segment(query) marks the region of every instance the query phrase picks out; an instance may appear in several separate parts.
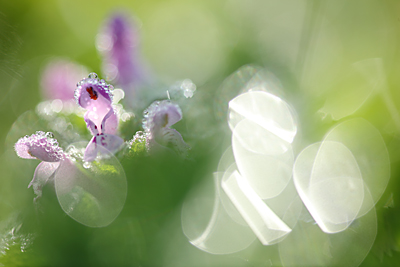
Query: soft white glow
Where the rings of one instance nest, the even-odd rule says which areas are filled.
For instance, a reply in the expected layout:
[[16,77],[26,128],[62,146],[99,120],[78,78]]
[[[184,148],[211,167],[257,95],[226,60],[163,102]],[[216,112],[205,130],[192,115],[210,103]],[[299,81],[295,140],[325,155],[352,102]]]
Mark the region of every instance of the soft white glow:
[[331,233],[335,233],[345,230],[352,222],[358,214],[364,199],[364,185],[361,174],[356,161],[349,149],[340,142],[327,141],[322,143],[315,143],[309,146],[302,151],[297,158],[293,171],[293,176],[297,190],[303,202],[312,216],[324,232]]
[[368,206],[364,203],[359,215],[360,216],[367,213],[373,207],[383,194],[389,181],[390,175],[390,161],[388,152],[384,141],[378,130],[370,123],[364,119],[360,118],[355,118],[343,122],[332,129],[325,135],[325,141],[335,141],[343,143],[351,152],[356,160],[362,175],[363,180],[367,189],[370,193],[372,200]]
[[236,97],[229,102],[229,115],[228,122],[231,129],[233,131],[238,123],[243,119],[247,119],[253,122],[289,143],[292,143],[297,131],[297,129],[291,109],[287,103],[280,98],[269,93],[261,91],[250,91]]
[[[99,146],[98,148],[104,156],[100,161],[93,162],[88,165],[72,157],[73,161],[68,159],[61,161],[60,166],[55,175],[55,186],[58,200],[63,210],[71,217],[78,222],[91,227],[101,227],[109,225],[120,213],[124,205],[127,193],[127,184],[124,170],[117,159],[110,152],[106,151],[103,147]],[[76,147],[72,150],[82,151],[87,144],[86,142],[72,144]]]
[[293,171],[293,175],[297,190],[307,208],[322,230],[328,233],[334,233],[345,230],[355,219],[364,215],[372,209],[383,193],[387,185],[390,173],[388,152],[380,133],[370,123],[363,119],[358,118],[342,122],[327,133],[323,142],[312,144],[301,152],[296,160]]
[[278,245],[281,262],[283,266],[344,266],[355,267],[360,265],[370,250],[377,234],[377,221],[375,207],[364,216],[355,220],[348,228],[341,232],[334,234],[325,233],[315,224],[311,222],[298,221],[297,225],[290,234]]
[[291,232],[291,230],[262,200],[256,193],[245,179],[241,177],[239,173],[236,171],[226,180],[222,180],[222,187],[250,227],[263,245],[268,245],[276,240],[281,238]]
[[[238,169],[242,176],[246,178],[252,187],[262,199],[266,199],[274,197],[280,194],[291,178],[292,174],[292,168],[294,161],[293,151],[290,144],[277,137],[259,126],[248,120],[244,119],[236,125],[232,138],[232,148]],[[252,129],[252,133],[242,134],[242,133]]]
[[125,95],[125,94],[124,90],[120,89],[114,89],[113,92],[113,104],[116,104],[123,99],[124,99]]
[[60,99],[56,99],[51,102],[51,108],[53,112],[57,113],[61,112],[61,111],[63,108],[63,103]]
[[214,254],[227,254],[240,251],[248,247],[256,238],[249,226],[237,223],[228,215],[221,203],[220,195],[225,194],[221,189],[221,173],[215,173],[214,184],[205,183],[198,187],[192,192],[188,196],[183,204],[181,218],[183,231],[189,240],[191,244],[204,251]]
[[101,52],[110,50],[112,46],[113,45],[111,36],[106,34],[97,34],[96,39],[96,48]]

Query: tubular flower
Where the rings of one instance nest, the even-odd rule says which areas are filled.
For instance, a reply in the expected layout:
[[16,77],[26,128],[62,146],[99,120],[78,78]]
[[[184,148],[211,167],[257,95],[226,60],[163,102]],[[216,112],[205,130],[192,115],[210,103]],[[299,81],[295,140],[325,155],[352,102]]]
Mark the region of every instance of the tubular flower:
[[86,149],[84,156],[84,161],[92,161],[96,158],[98,150],[97,146],[102,146],[112,153],[116,153],[124,142],[123,139],[115,135],[118,125],[118,117],[112,105],[112,93],[113,87],[104,81],[97,78],[97,74],[91,73],[88,78],[82,79],[77,85],[75,92],[75,98],[77,103],[83,108],[87,110],[84,117],[87,127],[93,136]]
[[137,57],[135,54],[135,48],[137,45],[137,36],[136,31],[128,17],[120,13],[116,13],[106,22],[105,26],[101,29],[97,39],[97,47],[100,53],[102,54],[104,63],[103,68],[107,79],[113,80],[120,85],[126,90],[133,83],[138,81],[141,77],[139,69],[135,61]]
[[38,131],[30,136],[28,135],[19,139],[14,146],[16,152],[19,157],[27,159],[38,159],[42,161],[37,167],[34,173],[34,177],[27,188],[33,187],[34,193],[38,196],[33,200],[36,201],[42,196],[42,187],[50,180],[51,180],[59,166],[61,161],[65,159],[66,157],[62,148],[58,146],[58,143],[51,132],[45,133],[41,131]]
[[148,145],[150,152],[155,146],[159,145],[172,148],[176,153],[182,156],[187,156],[188,151],[189,147],[184,141],[181,134],[176,130],[169,127],[173,125],[182,119],[182,114],[181,110],[177,104],[175,104],[168,100],[166,100],[153,102],[144,112],[143,127],[146,133],[148,141]]

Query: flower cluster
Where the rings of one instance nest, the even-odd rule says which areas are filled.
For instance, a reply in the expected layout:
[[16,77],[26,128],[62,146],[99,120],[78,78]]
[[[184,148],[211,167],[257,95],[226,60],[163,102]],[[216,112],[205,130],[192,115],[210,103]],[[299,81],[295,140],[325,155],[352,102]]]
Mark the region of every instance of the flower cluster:
[[[154,154],[162,148],[187,158],[189,148],[178,131],[169,127],[182,119],[182,112],[178,105],[168,100],[156,101],[144,111],[143,130],[132,134],[134,139],[126,141],[119,135],[120,120],[126,124],[135,123],[133,112],[127,111],[119,101],[125,97],[124,88],[129,92],[135,82],[140,79],[134,60],[133,40],[136,36],[125,16],[117,15],[110,19],[99,35],[97,47],[103,56],[106,76],[117,83],[122,89],[115,89],[103,79],[99,79],[96,73],[91,73],[76,84],[77,73],[85,67],[63,60],[57,60],[50,63],[43,73],[42,82],[45,96],[48,100],[39,104],[37,110],[39,117],[43,116],[49,123],[43,127],[48,127],[59,136],[60,143],[68,147],[64,152],[51,132],[38,131],[31,135],[20,138],[14,145],[16,153],[20,158],[41,160],[29,185],[36,195],[34,202],[37,204],[42,192],[43,187],[53,181],[59,202],[65,212],[80,223],[90,226],[104,226],[113,221],[123,207],[126,195],[126,180],[125,173],[116,156],[120,159],[133,153],[139,154],[133,144],[145,147],[146,156]],[[92,136],[85,149],[81,141],[86,139],[89,135],[78,131],[81,121],[85,123],[87,132]],[[128,94],[124,103],[136,103],[142,101],[134,98],[133,94]],[[71,107],[71,88],[76,83],[74,96],[76,103]],[[93,201],[93,205],[78,205],[82,200],[88,201],[87,194]],[[109,69],[115,69],[115,75],[111,75]],[[112,198],[113,205],[107,204]],[[114,186],[120,189],[113,192]],[[116,91],[116,99],[113,98]]]

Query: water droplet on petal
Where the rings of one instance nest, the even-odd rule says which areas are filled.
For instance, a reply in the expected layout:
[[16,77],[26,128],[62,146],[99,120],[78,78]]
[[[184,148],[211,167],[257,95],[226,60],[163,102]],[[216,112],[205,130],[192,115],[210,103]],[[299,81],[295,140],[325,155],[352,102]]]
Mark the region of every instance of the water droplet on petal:
[[[56,147],[60,145],[59,144],[54,138],[53,140],[50,141],[52,142],[50,142],[52,146]],[[58,150],[59,149],[55,150],[58,151]]]
[[93,72],[89,74],[88,77],[89,78],[94,79],[98,78],[98,75],[95,73]]
[[54,134],[52,132],[48,132],[44,135],[48,138],[54,138]]
[[45,136],[45,133],[42,131],[36,131],[36,135],[41,136]]

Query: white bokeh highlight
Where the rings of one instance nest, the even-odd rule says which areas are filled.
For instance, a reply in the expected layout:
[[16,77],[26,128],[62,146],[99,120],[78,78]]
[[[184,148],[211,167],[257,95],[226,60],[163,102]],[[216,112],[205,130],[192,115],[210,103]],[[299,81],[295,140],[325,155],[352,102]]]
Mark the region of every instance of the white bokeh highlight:
[[[112,153],[100,146],[99,147],[102,157],[90,163],[81,161],[74,158],[68,159],[61,161],[58,171],[55,174],[55,187],[58,200],[63,210],[73,219],[80,223],[90,227],[103,227],[108,225],[113,222],[120,213],[124,205],[127,194],[127,183],[125,173],[122,166]],[[81,150],[86,144],[82,142],[76,143],[73,145]]]
[[[251,83],[260,71],[249,73],[250,81],[248,82],[240,69],[232,79],[240,81],[243,86],[242,90],[234,89],[242,93],[229,102],[228,124],[232,132],[232,146],[227,148],[220,159],[213,189],[216,190],[213,205],[208,206],[207,212],[187,204],[199,199],[189,195],[182,210],[182,227],[191,244],[204,251],[214,254],[225,254],[234,253],[244,249],[250,250],[255,248],[256,244],[249,246],[256,237],[260,245],[269,246],[278,244],[277,255],[266,255],[266,258],[279,256],[282,266],[357,266],[364,260],[375,240],[377,229],[375,205],[385,191],[390,175],[390,160],[384,141],[378,130],[364,119],[358,118],[343,121],[327,132],[320,142],[310,144],[297,154],[293,146],[297,133],[296,114],[290,105],[282,99],[268,90],[268,83],[255,82]],[[203,196],[209,188],[196,188]],[[208,196],[209,203],[212,196]]]
[[[256,238],[250,227],[246,225],[240,224],[233,220],[226,212],[221,202],[221,195],[225,194],[221,189],[221,173],[214,173],[214,183],[204,183],[191,192],[187,197],[182,208],[181,218],[183,231],[192,245],[202,250],[212,254],[228,254],[240,251],[248,247]],[[211,191],[215,194],[210,194]]]
[[263,199],[267,199],[272,198],[280,194],[291,178],[294,159],[291,143],[292,143],[297,132],[297,127],[295,121],[295,117],[291,108],[287,103],[280,98],[264,91],[249,91],[238,96],[229,102],[229,115],[228,122],[232,131],[232,146],[233,152],[240,174],[247,179],[254,190]]
[[232,131],[234,131],[236,125],[243,119],[247,119],[259,125],[263,128],[269,131],[285,141],[289,143],[292,143],[297,131],[297,129],[291,108],[287,103],[280,98],[267,92],[261,91],[249,91],[242,94],[233,99],[229,103],[229,115],[228,122]]
[[323,143],[315,143],[309,146],[302,151],[297,158],[294,166],[293,177],[298,192],[303,202],[316,222],[325,233],[335,233],[346,229],[356,217],[361,207],[364,197],[364,186],[361,174],[356,161],[349,149],[339,142],[328,141]]
[[291,232],[291,229],[269,208],[255,192],[248,182],[236,171],[227,179],[222,181],[222,187],[245,220],[256,235],[263,245],[268,245],[270,244]]
[[380,134],[375,127],[365,120],[360,118],[356,118],[345,121],[334,127],[326,134],[322,142],[312,144],[304,149],[297,157],[293,170],[293,178],[298,192],[304,204],[320,228],[327,233],[337,233],[348,228],[354,220],[364,215],[374,207],[386,188],[390,175],[390,165],[389,156],[384,142]]

